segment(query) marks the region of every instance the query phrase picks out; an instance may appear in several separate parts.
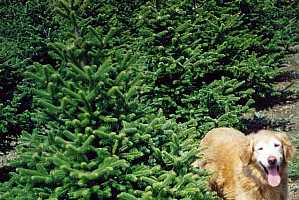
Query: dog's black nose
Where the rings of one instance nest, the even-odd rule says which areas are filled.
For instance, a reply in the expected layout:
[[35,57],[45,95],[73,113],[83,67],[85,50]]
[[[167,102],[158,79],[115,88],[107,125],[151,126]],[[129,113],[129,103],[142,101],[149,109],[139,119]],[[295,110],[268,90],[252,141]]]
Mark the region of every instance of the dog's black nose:
[[274,165],[278,162],[277,161],[276,157],[272,156],[270,156],[269,155],[268,160],[269,165]]

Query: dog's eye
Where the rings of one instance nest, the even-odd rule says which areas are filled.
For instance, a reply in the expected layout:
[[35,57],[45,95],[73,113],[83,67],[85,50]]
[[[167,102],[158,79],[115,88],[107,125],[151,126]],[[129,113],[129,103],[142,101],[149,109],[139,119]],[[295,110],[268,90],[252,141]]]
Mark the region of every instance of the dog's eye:
[[264,149],[262,148],[264,147],[260,147],[256,150],[260,150],[259,151]]
[[274,144],[274,147],[279,147],[281,145],[279,144]]

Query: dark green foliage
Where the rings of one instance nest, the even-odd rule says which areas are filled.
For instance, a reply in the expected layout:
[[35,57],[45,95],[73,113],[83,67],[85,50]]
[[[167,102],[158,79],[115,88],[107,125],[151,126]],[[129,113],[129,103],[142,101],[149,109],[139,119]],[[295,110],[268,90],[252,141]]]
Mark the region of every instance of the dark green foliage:
[[91,42],[91,34],[102,41],[110,41],[109,30],[107,35],[99,34],[94,28],[82,26],[81,34],[69,38],[66,43],[52,43],[53,50],[51,54],[59,61],[59,66],[35,64],[27,75],[37,82],[40,87],[36,92],[34,99],[36,107],[35,121],[40,124],[31,135],[26,134],[22,136],[22,144],[18,146],[18,151],[23,152],[13,165],[17,167],[16,173],[12,174],[13,178],[1,188],[14,188],[8,192],[1,190],[4,199],[101,199],[212,199],[212,195],[206,189],[205,175],[190,169],[189,165],[194,159],[197,153],[196,133],[195,128],[184,125],[177,125],[174,120],[167,120],[161,112],[154,115],[147,115],[138,108],[137,93],[142,83],[143,66],[136,59],[137,55],[113,49],[109,54],[102,54],[107,51],[104,46],[99,46],[99,41]]
[[[240,126],[239,117],[248,110],[248,106],[267,95],[276,95],[273,89],[271,80],[279,74],[278,66],[279,60],[282,56],[282,52],[279,47],[286,46],[293,41],[291,35],[295,34],[295,23],[290,18],[295,16],[293,10],[289,7],[278,8],[270,1],[257,2],[253,5],[248,5],[251,13],[243,13],[244,1],[232,1],[220,4],[215,1],[198,2],[195,9],[189,0],[183,1],[170,0],[159,3],[159,7],[153,2],[147,2],[135,16],[140,41],[140,49],[144,52],[148,65],[144,95],[144,100],[148,106],[155,109],[162,108],[166,115],[175,118],[182,123],[194,118],[201,123],[204,117],[215,126]],[[276,31],[277,22],[288,23],[287,28]],[[222,115],[231,112],[235,113],[223,120]],[[270,31],[271,37],[264,36],[266,29]],[[288,33],[290,40],[284,39]],[[242,109],[238,109],[241,105]]]
[[28,81],[24,80],[23,74],[27,69],[27,67],[33,60],[45,63],[49,62],[47,59],[47,43],[55,27],[53,23],[49,23],[51,16],[48,9],[48,1],[30,0],[32,1],[1,1],[0,6],[0,14],[1,18],[0,25],[0,46],[1,44],[0,56],[0,137],[3,142],[17,136],[23,131],[29,131],[32,129],[33,125],[30,119],[30,111],[32,107],[31,103],[32,99],[31,85]]
[[[211,199],[215,198],[207,189],[207,173],[189,167],[199,153],[197,147],[201,136],[212,128],[221,126],[242,127],[240,117],[251,109],[254,102],[266,96],[276,94],[272,87],[272,81],[279,73],[278,64],[283,55],[281,47],[287,47],[292,41],[285,38],[287,33],[292,39],[295,23],[291,20],[287,29],[278,31],[275,27],[281,22],[286,25],[287,21],[295,15],[291,4],[276,5],[269,1],[250,3],[243,1],[200,1],[182,0],[155,1],[61,0],[46,2],[54,17],[48,19],[50,28],[55,30],[52,37],[38,40],[32,51],[43,46],[44,56],[30,57],[23,74],[26,79],[12,72],[5,76],[15,85],[17,78],[34,86],[32,92],[23,84],[23,90],[34,93],[32,101],[34,108],[26,120],[33,124],[32,130],[22,134],[21,143],[17,148],[18,158],[11,163],[17,170],[10,173],[10,180],[0,184],[0,199],[142,199],[146,200],[163,199]],[[40,1],[26,1],[26,5],[36,5],[40,5]],[[14,115],[9,116],[18,123],[20,119],[13,119]]]

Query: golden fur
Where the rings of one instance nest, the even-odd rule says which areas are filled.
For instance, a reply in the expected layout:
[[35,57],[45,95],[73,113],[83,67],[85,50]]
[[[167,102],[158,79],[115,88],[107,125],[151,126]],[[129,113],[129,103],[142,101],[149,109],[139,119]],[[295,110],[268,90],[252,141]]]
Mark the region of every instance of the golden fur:
[[[289,143],[286,134],[264,130],[257,133],[246,136],[241,132],[232,128],[216,128],[207,133],[201,142],[200,147],[201,145],[203,156],[203,160],[199,160],[193,163],[193,166],[198,167],[202,167],[214,173],[213,174],[210,179],[210,187],[214,190],[223,198],[229,200],[287,200],[287,160],[291,159],[294,153],[294,147]],[[281,180],[280,184],[276,187],[270,187],[267,183],[264,171],[256,164],[253,152],[254,142],[262,140],[267,140],[270,136],[280,140],[283,146],[284,160],[280,170]]]

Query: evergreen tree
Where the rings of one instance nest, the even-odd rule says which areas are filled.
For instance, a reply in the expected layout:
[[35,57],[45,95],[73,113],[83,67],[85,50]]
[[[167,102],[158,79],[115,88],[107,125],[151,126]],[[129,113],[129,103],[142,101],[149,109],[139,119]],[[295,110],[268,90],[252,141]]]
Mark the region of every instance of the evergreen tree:
[[18,1],[13,0],[11,1],[0,1],[0,13],[1,17],[0,26],[0,43],[1,47],[0,54],[0,139],[1,137],[0,151],[5,151],[7,146],[11,144],[11,140],[15,140],[22,131],[30,131],[34,126],[30,118],[32,107],[32,87],[31,83],[24,79],[24,73],[29,65],[34,61],[39,61],[45,63],[49,63],[47,55],[47,48],[46,43],[53,38],[55,25],[51,20],[52,15],[49,11],[47,0],[40,0]]
[[[277,94],[272,85],[274,78],[281,74],[278,66],[283,53],[279,48],[286,35],[295,35],[295,23],[290,22],[286,31],[275,31],[274,25],[279,21],[283,23],[294,15],[294,4],[280,8],[269,1],[246,5],[250,13],[244,11],[245,1],[226,1],[222,3],[215,1],[196,1],[196,6],[189,0],[181,1],[169,0],[165,1],[147,2],[135,15],[134,22],[137,26],[138,48],[144,53],[147,64],[146,84],[144,87],[143,100],[154,112],[161,107],[167,116],[175,118],[180,122],[185,122],[194,119],[198,120],[198,126],[205,126],[206,121],[211,125],[206,129],[198,129],[204,132],[215,126],[228,126],[239,127],[241,124],[239,120],[243,113],[249,111],[255,101]],[[269,29],[276,36],[270,37],[265,36],[265,29]],[[285,46],[293,41],[293,37],[285,41]],[[286,9],[290,9],[288,13],[285,17]]]
[[[34,101],[36,112],[33,119],[38,125],[32,134],[23,134],[21,143],[18,147],[19,157],[12,164],[17,168],[15,172],[11,173],[12,177],[9,181],[1,184],[0,193],[1,199],[142,199],[212,199],[213,195],[208,191],[205,173],[189,167],[198,153],[195,137],[195,128],[190,125],[178,125],[175,121],[166,119],[161,112],[157,114],[145,114],[143,107],[139,107],[138,92],[142,84],[143,68],[133,53],[108,45],[119,38],[113,32],[118,33],[117,29],[110,30],[105,34],[87,24],[82,23],[78,28],[75,16],[70,15],[70,35],[68,41],[53,43],[50,55],[57,61],[58,65],[54,66],[35,63],[26,75],[36,82]],[[64,6],[68,6],[61,12],[68,12],[71,5],[64,1]]]

